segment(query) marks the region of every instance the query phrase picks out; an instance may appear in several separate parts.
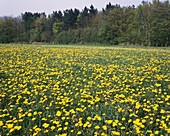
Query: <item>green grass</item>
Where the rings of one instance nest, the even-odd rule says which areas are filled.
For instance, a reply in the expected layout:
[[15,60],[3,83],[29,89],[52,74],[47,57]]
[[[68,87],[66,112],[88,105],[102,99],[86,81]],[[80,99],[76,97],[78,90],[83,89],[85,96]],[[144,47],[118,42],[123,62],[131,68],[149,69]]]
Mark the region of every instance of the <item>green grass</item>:
[[169,68],[169,47],[165,48],[161,48],[130,46],[106,46],[70,45],[21,45],[10,44],[6,45],[0,45],[0,55],[1,59],[0,68],[0,135],[68,135],[72,136],[79,135],[150,135],[169,135],[170,131],[169,126],[170,103],[169,102],[170,96],[169,91],[170,87]]

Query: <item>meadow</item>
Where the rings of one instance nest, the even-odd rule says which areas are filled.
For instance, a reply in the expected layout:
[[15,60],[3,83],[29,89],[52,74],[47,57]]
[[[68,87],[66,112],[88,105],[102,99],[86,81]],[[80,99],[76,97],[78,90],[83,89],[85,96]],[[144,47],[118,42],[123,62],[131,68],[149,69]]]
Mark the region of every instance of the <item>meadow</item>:
[[87,135],[92,136],[130,135],[131,136],[148,135],[152,136],[157,135],[162,136],[166,136],[170,135],[170,70],[169,62],[170,52],[169,48],[133,47],[106,46],[88,46],[54,45],[29,45],[3,44],[0,47],[0,135],[26,135],[39,136],[43,135],[52,136],[76,136],[80,135],[85,136]]

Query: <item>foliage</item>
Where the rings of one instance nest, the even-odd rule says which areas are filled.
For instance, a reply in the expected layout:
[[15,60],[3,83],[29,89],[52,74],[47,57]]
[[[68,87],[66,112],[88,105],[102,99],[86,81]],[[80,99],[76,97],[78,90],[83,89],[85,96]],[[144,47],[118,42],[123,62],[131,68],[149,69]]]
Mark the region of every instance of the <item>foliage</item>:
[[15,36],[15,28],[13,24],[13,18],[9,18],[5,17],[6,18],[0,19],[0,40],[2,43],[6,43],[13,42],[13,40]]
[[154,3],[151,8],[152,8],[152,19],[151,17],[152,21],[151,34],[151,41],[153,45],[158,46],[164,46],[162,45],[168,46],[168,45],[170,41],[170,6],[169,1],[167,1],[163,3],[162,3],[158,1],[154,1]]
[[[19,42],[52,42],[64,44],[67,43],[90,43],[113,44],[117,45],[120,44],[136,44],[148,46],[168,46],[170,41],[170,5],[168,0],[161,2],[158,0],[153,0],[152,3],[146,1],[142,1],[142,4],[137,7],[136,9],[134,5],[127,7],[121,7],[119,4],[113,5],[110,3],[104,8],[100,12],[92,5],[88,8],[85,6],[83,10],[81,11],[77,9],[67,9],[62,12],[60,11],[55,11],[51,14],[46,17],[45,13],[36,13],[26,12],[21,14],[21,17],[11,18],[13,17],[4,17],[0,18],[0,43]],[[86,31],[89,30],[89,32]]]

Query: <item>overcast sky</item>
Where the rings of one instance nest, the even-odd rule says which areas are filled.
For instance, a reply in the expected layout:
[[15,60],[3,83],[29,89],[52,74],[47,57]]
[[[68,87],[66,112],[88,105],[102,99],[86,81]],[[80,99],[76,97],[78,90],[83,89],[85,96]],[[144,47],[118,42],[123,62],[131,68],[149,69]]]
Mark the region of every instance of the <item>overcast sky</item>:
[[[21,13],[25,13],[27,11],[34,13],[35,12],[45,12],[46,14],[50,14],[54,11],[56,11],[61,10],[61,11],[72,8],[76,8],[80,10],[82,10],[85,6],[89,7],[91,4],[100,11],[101,11],[102,8],[105,8],[106,4],[108,4],[110,1],[113,5],[115,4],[119,4],[122,6],[134,5],[136,6],[140,4],[142,0],[0,0],[0,16],[13,16],[13,17],[21,15]],[[149,0],[151,1],[153,0]]]

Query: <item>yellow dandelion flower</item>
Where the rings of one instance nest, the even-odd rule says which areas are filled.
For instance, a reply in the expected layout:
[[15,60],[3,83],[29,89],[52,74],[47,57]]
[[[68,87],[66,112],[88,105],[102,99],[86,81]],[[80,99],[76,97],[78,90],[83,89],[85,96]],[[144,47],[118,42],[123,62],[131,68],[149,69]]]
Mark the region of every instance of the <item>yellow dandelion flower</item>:
[[103,130],[107,130],[107,126],[103,126]]
[[95,129],[100,129],[100,127],[99,126],[95,126]]
[[49,127],[49,124],[45,123],[43,125],[44,129],[45,128]]
[[78,130],[77,135],[79,135],[83,132],[79,131]]
[[52,125],[51,130],[53,130],[57,127],[53,126]]
[[3,126],[4,125],[3,121],[0,121],[0,126]]
[[57,111],[56,116],[60,117],[61,116],[61,112],[59,111]]
[[14,124],[7,124],[8,129],[11,129],[12,128]]

